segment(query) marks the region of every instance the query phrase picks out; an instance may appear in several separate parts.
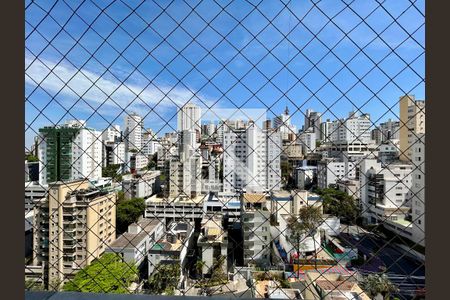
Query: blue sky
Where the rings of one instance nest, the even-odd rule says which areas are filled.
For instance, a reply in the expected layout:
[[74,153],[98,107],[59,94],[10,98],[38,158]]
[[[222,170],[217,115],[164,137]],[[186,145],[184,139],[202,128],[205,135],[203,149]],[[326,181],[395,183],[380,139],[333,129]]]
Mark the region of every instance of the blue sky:
[[26,146],[30,144],[39,127],[63,122],[68,119],[87,119],[90,127],[102,130],[110,123],[123,125],[124,110],[137,112],[144,116],[144,125],[162,133],[176,129],[176,109],[189,101],[202,105],[205,114],[212,117],[222,109],[258,109],[266,112],[266,116],[272,118],[288,106],[292,115],[291,122],[301,127],[307,107],[324,113],[324,118],[346,117],[349,111],[355,108],[370,114],[375,124],[398,115],[398,98],[405,93],[415,94],[417,99],[424,99],[425,42],[424,1],[388,0],[381,5],[374,0],[338,1],[249,1],[135,1],[26,1],[25,46]]

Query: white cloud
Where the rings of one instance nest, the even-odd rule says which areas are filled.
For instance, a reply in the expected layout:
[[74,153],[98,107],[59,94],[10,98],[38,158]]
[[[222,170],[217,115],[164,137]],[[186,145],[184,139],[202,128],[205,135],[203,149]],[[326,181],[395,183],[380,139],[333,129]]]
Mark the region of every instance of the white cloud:
[[100,75],[85,69],[78,69],[71,65],[61,63],[57,64],[49,60],[40,58],[33,61],[34,57],[26,56],[25,61],[26,70],[25,73],[25,82],[34,86],[38,85],[53,96],[59,93],[69,97],[77,99],[81,96],[86,101],[94,107],[96,107],[103,103],[107,106],[118,109],[119,107],[124,108],[132,102],[128,109],[149,109],[157,104],[166,108],[185,105],[188,101],[193,102],[200,106],[204,107],[204,103],[208,106],[215,102],[208,99],[204,95],[196,93],[186,88],[178,87],[173,88],[167,85],[155,85],[151,84],[147,86],[143,83],[135,84],[126,84],[112,78],[99,77]]

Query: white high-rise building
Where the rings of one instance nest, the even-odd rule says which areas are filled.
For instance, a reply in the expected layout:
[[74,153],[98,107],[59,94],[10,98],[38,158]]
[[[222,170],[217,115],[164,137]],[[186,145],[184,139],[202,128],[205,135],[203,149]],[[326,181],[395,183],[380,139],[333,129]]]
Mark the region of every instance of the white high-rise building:
[[199,145],[196,141],[197,137],[195,132],[191,130],[185,130],[180,133],[180,144],[178,148],[178,153],[170,157],[169,173],[170,178],[169,183],[169,189],[170,197],[195,197],[201,194],[202,174],[201,175],[202,167],[202,158],[199,149]]
[[412,155],[413,172],[412,173],[411,202],[412,218],[413,228],[412,235],[412,240],[425,247],[425,134],[419,134],[413,144]]
[[337,120],[333,121],[331,137],[331,141],[334,143],[357,144],[371,144],[371,133],[370,129],[371,125],[370,117],[367,113],[357,117],[356,112],[350,112],[348,118],[346,119]]
[[300,133],[299,138],[300,141],[302,146],[303,152],[304,155],[315,152],[316,146],[316,133],[313,132],[311,128],[307,130]]
[[102,149],[101,132],[85,127],[86,121],[68,121],[62,126],[45,127],[40,129],[38,158],[40,163],[39,170],[39,184],[45,184],[52,182],[73,180],[83,178],[96,179],[101,177],[102,157]]
[[125,151],[133,150],[142,151],[142,142],[143,124],[143,120],[141,116],[135,113],[126,114],[124,122],[125,124],[124,138],[127,150]]
[[180,131],[188,130],[192,130],[201,133],[201,108],[193,103],[188,103],[182,107],[179,111],[177,115],[178,121],[178,126],[177,130]]
[[142,150],[143,154],[148,156],[152,155],[156,153],[159,147],[161,147],[161,143],[158,139],[157,135],[150,128],[143,133],[143,135],[142,139],[143,143]]
[[283,114],[274,118],[273,123],[273,129],[277,130],[277,131],[281,132],[282,138],[283,140],[287,140],[289,139],[289,135],[295,135],[297,130],[296,126],[291,124],[291,117],[289,113],[288,107],[287,106]]
[[326,121],[321,123],[320,126],[320,140],[323,142],[329,142],[331,138],[330,136],[332,131],[332,123],[328,118]]
[[121,138],[121,133],[120,126],[118,125],[114,125],[110,127],[103,131],[102,136],[102,140],[104,143],[107,142],[115,142]]
[[244,189],[250,192],[262,192],[268,190],[280,190],[281,186],[281,179],[280,158],[282,146],[281,134],[278,132],[261,130],[251,120],[245,129],[237,129],[224,134],[224,156],[223,160],[224,192],[234,192],[237,190]]
[[314,132],[316,136],[315,139],[318,140],[321,138],[321,113],[313,111],[314,110],[308,109],[306,111],[305,122],[304,131],[311,129],[313,133]]
[[[410,208],[408,202],[412,185],[412,166],[401,162],[397,162],[384,165],[375,158],[367,158],[362,161],[360,167],[360,199],[362,208],[363,216],[370,223],[383,223],[386,221],[391,221],[395,222],[404,220]],[[398,225],[403,227],[403,224]]]

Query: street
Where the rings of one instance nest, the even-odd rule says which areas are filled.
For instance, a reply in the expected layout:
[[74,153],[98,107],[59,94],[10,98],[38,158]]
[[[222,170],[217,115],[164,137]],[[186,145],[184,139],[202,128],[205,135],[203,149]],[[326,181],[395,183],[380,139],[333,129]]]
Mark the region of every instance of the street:
[[367,261],[360,266],[354,267],[362,274],[369,274],[375,272],[381,272],[385,271],[391,281],[399,287],[400,291],[397,296],[401,299],[411,299],[415,294],[417,290],[424,288],[425,282],[425,268],[424,263],[407,255],[406,251],[375,234],[367,232],[356,226],[352,226],[349,228],[343,228],[339,237],[343,242],[348,244],[357,249],[367,256]]

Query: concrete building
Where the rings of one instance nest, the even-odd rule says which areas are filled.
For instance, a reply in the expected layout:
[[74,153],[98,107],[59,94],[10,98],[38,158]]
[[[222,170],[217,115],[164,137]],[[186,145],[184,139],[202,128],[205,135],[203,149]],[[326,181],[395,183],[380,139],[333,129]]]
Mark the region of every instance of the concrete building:
[[102,132],[102,140],[104,143],[109,142],[116,142],[121,140],[122,134],[121,130],[119,125],[113,125],[109,127]]
[[412,175],[411,198],[410,203],[411,201],[412,225],[412,240],[420,245],[425,246],[425,134],[420,134],[413,144],[412,155],[413,168]]
[[412,144],[416,139],[419,134],[425,133],[425,100],[416,100],[413,95],[406,95],[401,97],[400,98],[400,137],[399,135],[400,143],[400,160],[407,162],[411,162],[412,154]]
[[320,141],[324,143],[330,142],[330,138],[332,131],[332,123],[329,118],[327,120],[321,123],[320,126]]
[[120,141],[115,140],[117,141],[103,141],[103,152],[102,150],[103,158],[103,167],[109,166],[112,165],[122,165],[128,162],[126,161],[125,148],[125,143]]
[[399,158],[399,145],[398,140],[389,140],[385,142],[384,142],[378,146],[378,160],[384,164],[388,164],[391,162],[397,161]]
[[319,140],[321,137],[321,113],[316,112],[310,109],[307,109],[306,112],[305,116],[305,120],[304,131],[308,131],[310,128],[313,133],[315,133],[315,140]]
[[202,157],[199,148],[200,146],[197,142],[196,133],[191,130],[185,130],[180,133],[181,137],[180,141],[178,154],[173,155],[170,159],[169,172],[169,196],[174,198],[182,196],[183,197],[196,197],[202,193]]
[[122,185],[122,189],[124,193],[125,199],[137,198],[141,198],[146,199],[159,192],[160,190],[160,182],[159,178],[161,173],[160,171],[147,171],[140,173],[127,175],[123,177]]
[[263,266],[268,266],[270,262],[270,248],[269,246],[271,241],[270,226],[270,213],[267,208],[266,203],[266,194],[243,193],[241,197],[241,222],[242,234],[244,238],[243,244],[244,250],[244,265],[248,265],[250,263],[254,263]]
[[182,106],[177,114],[177,131],[192,131],[196,132],[201,133],[201,108],[193,103],[187,103],[186,105]]
[[361,162],[360,191],[360,200],[362,211],[362,215],[368,223],[385,223],[391,221],[395,223],[399,226],[405,226],[404,230],[407,235],[411,235],[409,225],[404,222],[406,216],[410,208],[408,202],[412,185],[412,166],[408,164],[400,162],[383,165],[372,157],[371,159],[366,159]]
[[123,135],[126,147],[126,152],[133,150],[142,151],[142,147],[143,143],[142,144],[143,128],[143,120],[141,116],[134,112],[128,113],[125,115],[124,122],[125,126],[124,135]]
[[201,259],[204,263],[202,273],[207,275],[206,277],[210,276],[214,267],[218,261],[219,258],[225,262],[222,265],[225,275],[228,269],[227,262],[228,239],[227,232],[223,227],[223,217],[219,214],[215,213],[212,215],[205,215],[201,223],[201,231],[197,243],[199,249],[199,253],[201,253]]
[[188,253],[193,247],[195,237],[194,232],[194,227],[192,223],[184,221],[176,221],[168,224],[167,229],[162,236],[148,251],[148,277],[157,269],[158,264],[167,264],[180,263],[181,269],[181,278],[180,283],[186,280],[187,263]]
[[144,262],[149,250],[161,239],[165,231],[165,226],[164,221],[154,218],[142,218],[136,223],[129,225],[128,230],[111,243],[108,248],[106,248],[105,252],[116,253],[120,254],[125,263],[134,263],[138,268],[143,268],[143,262]]
[[174,198],[168,197],[170,198],[159,197],[155,195],[146,200],[146,209],[144,214],[146,218],[153,218],[166,219],[167,223],[173,220],[186,220],[193,221],[196,219],[201,219],[203,216],[203,206],[204,200],[205,202],[209,195],[203,195],[192,198],[180,197]]
[[235,192],[241,189],[249,191],[258,192],[269,190],[280,190],[281,186],[281,162],[280,158],[282,145],[280,132],[266,131],[260,130],[251,120],[245,128],[231,131],[224,134],[223,174],[224,178],[223,187],[224,192]]
[[101,177],[102,157],[102,150],[101,133],[86,126],[86,121],[67,121],[64,125],[60,126],[46,127],[39,129],[39,161],[40,165],[39,170],[39,183],[44,185],[51,182],[62,181],[67,181],[86,178],[95,179]]
[[317,171],[317,177],[318,187],[322,189],[327,188],[332,184],[336,184],[338,180],[344,179],[356,179],[357,168],[355,163],[350,161],[342,161],[334,159],[325,159],[325,160],[318,162]]
[[303,154],[306,155],[312,153],[316,150],[316,133],[314,132],[310,129],[309,129],[299,134],[299,139],[302,146]]
[[94,189],[89,189],[89,182],[80,180],[69,182],[58,182],[50,184],[47,198],[42,199],[37,201],[34,208],[34,228],[40,228],[33,232],[34,254],[33,266],[43,265],[45,270],[45,282],[54,285],[73,278],[78,270],[90,264],[94,259],[98,258],[115,239],[116,215],[116,194]]
[[292,124],[291,123],[291,117],[289,113],[288,107],[287,106],[283,114],[278,116],[274,118],[273,123],[273,129],[281,133],[282,140],[289,140],[289,137],[296,134],[297,130],[296,126]]
[[42,185],[36,182],[25,182],[25,212],[33,211],[34,206],[36,201],[46,197],[47,195],[48,189],[48,185]]
[[311,188],[316,181],[317,183],[317,167],[315,166],[302,166],[296,168],[297,175],[296,178],[296,184],[298,189],[303,190],[307,190]]
[[147,167],[149,162],[149,160],[147,156],[141,153],[129,153],[129,159],[130,157],[129,164],[130,172],[133,173],[134,173]]
[[379,127],[381,134],[381,142],[385,142],[391,140],[399,140],[400,136],[400,121],[396,121],[389,119],[386,122],[380,123]]
[[346,193],[356,199],[359,199],[360,193],[360,184],[359,180],[355,180],[344,178],[342,179],[337,180],[336,184],[338,189]]
[[348,152],[359,151],[367,151],[369,146],[373,143],[371,136],[371,123],[369,114],[363,114],[359,116],[354,112],[350,112],[349,117],[345,119],[335,120],[331,123],[330,134],[329,156],[332,157],[338,155],[344,151]]
[[142,153],[147,156],[150,156],[155,154],[160,146],[162,145],[158,139],[157,134],[152,131],[151,129],[146,129],[148,130],[144,130],[142,138]]

